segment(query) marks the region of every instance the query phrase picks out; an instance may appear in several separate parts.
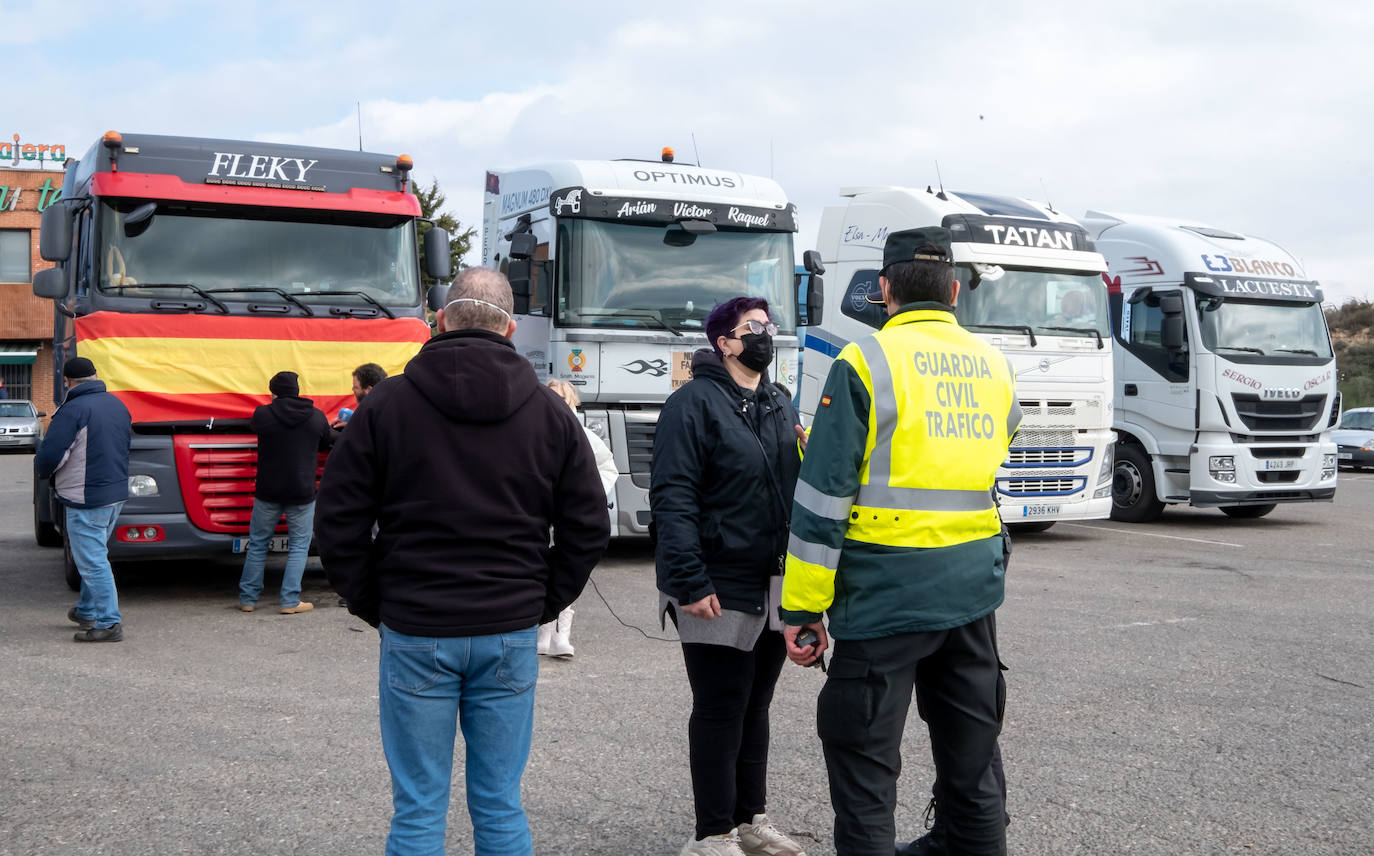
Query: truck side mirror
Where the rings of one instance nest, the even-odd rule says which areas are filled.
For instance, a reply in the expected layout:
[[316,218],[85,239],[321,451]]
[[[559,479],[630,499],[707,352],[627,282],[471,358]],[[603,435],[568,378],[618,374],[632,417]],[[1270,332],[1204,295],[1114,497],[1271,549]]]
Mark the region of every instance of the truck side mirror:
[[1183,312],[1183,301],[1181,295],[1174,293],[1164,293],[1159,295],[1159,306],[1162,313],[1167,316],[1180,316]]
[[1166,350],[1172,352],[1182,351],[1186,343],[1184,320],[1180,314],[1166,314],[1162,320],[1161,331],[1161,343]]
[[819,272],[812,272],[809,278],[806,297],[807,322],[808,326],[814,326],[823,323],[823,307],[824,301],[823,280]]
[[447,279],[452,276],[451,263],[450,237],[446,230],[436,226],[429,229],[424,237],[423,258],[425,272],[428,277],[438,280]]
[[429,288],[427,294],[427,304],[428,308],[436,313],[442,311],[447,301],[447,295],[450,289],[450,285],[441,283]]
[[60,268],[49,268],[35,273],[32,283],[32,289],[35,296],[56,300],[61,300],[67,297],[67,283],[64,271]]
[[[39,250],[41,258],[48,261],[61,262],[65,261],[70,257],[73,234],[71,210],[66,204],[59,202],[46,207],[41,216]],[[33,284],[37,289],[37,279]]]
[[538,245],[538,239],[534,234],[527,232],[510,235],[511,246],[507,256],[513,260],[527,260],[533,257]]
[[803,267],[810,273],[814,275],[825,274],[825,268],[822,262],[820,253],[815,250],[808,250],[803,253]]
[[508,264],[507,275],[512,291],[513,303],[513,315],[529,314],[532,265],[528,257],[517,258],[512,251]]

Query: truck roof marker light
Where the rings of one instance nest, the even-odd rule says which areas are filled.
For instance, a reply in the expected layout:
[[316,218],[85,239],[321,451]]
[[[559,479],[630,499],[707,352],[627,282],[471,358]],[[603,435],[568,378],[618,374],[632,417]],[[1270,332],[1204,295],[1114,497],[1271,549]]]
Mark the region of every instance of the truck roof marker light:
[[116,160],[118,151],[122,144],[122,135],[118,132],[111,130],[106,132],[102,137],[102,145],[109,150],[111,169],[112,172],[117,172],[117,164]]
[[670,163],[674,162],[675,154],[673,147],[664,146],[661,151],[661,160],[665,163]]

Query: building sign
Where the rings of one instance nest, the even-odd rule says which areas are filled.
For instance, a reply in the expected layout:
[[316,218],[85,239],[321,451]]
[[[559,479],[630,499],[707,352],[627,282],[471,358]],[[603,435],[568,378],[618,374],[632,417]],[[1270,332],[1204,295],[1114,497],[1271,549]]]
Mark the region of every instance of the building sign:
[[[31,192],[27,197],[23,192],[25,188],[21,186],[0,185],[0,213],[24,210],[20,208],[20,201],[35,198]],[[37,191],[36,210],[41,212],[58,200],[61,195],[61,188],[52,186],[52,177],[45,177],[43,184],[35,188],[29,188]]]
[[951,231],[951,241],[1043,250],[1092,252],[1094,248],[1085,229],[1075,225],[1008,217],[961,214],[945,216],[942,225]]
[[65,163],[66,159],[65,144],[42,144],[22,143],[18,133],[12,135],[12,140],[0,140],[0,166],[21,167],[37,166],[41,168],[45,162]]
[[720,227],[793,232],[797,230],[795,205],[789,203],[783,208],[748,206],[716,201],[687,201],[592,194],[580,186],[560,189],[549,196],[549,211],[556,216],[664,225],[684,220],[706,220]]

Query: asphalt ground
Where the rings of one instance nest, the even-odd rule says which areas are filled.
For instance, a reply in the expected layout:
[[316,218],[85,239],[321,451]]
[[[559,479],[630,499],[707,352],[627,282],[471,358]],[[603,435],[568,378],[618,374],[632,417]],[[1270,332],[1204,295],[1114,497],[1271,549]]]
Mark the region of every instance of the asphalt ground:
[[[999,632],[1010,693],[1003,742],[1010,788],[1009,851],[1015,854],[1374,853],[1374,562],[1371,558],[1374,475],[1342,475],[1335,503],[1287,506],[1258,521],[1231,521],[1214,510],[1170,510],[1154,525],[1059,524],[1047,533],[1018,537]],[[64,615],[75,599],[62,580],[60,551],[35,547],[31,531],[31,455],[0,455],[0,854],[380,854],[390,812],[389,780],[377,733],[377,634],[339,607],[315,561],[306,577],[305,596],[318,610],[299,616],[237,612],[235,559],[122,568],[117,578],[127,637],[119,644],[77,645]],[[623,627],[591,588],[576,605],[574,659],[541,663],[533,753],[524,782],[525,801],[539,854],[676,854],[693,827],[686,753],[687,686],[677,646]],[[773,707],[769,814],[816,856],[833,854],[828,790],[814,725],[814,703],[823,675],[788,664]],[[651,554],[643,544],[616,545],[593,578],[620,618],[659,637]],[[932,775],[927,737],[913,710],[906,738],[897,827],[917,835]],[[448,852],[471,854],[471,833],[462,798],[460,746]],[[275,598],[281,558],[270,561],[265,605]]]

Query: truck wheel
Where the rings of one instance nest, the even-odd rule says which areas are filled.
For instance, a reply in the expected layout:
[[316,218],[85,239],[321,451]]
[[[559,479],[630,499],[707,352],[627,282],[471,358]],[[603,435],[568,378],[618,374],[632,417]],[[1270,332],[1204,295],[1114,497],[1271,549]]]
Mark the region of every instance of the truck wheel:
[[1111,518],[1126,522],[1147,522],[1158,518],[1165,504],[1157,498],[1154,477],[1149,457],[1139,446],[1117,444],[1115,450]]
[[33,507],[34,523],[34,535],[37,545],[44,547],[57,547],[63,545],[63,538],[61,533],[53,523],[42,521],[40,513],[40,501],[47,503],[47,497],[39,498],[36,486]]
[[1042,532],[1046,531],[1054,525],[1054,521],[1039,521],[1031,523],[1008,523],[1007,526],[1010,531],[1017,534]]
[[1229,506],[1221,507],[1221,511],[1227,516],[1234,519],[1257,519],[1266,516],[1276,508],[1276,504],[1261,505]]
[[67,584],[72,591],[80,591],[81,585],[81,577],[72,553],[69,541],[64,534],[62,541],[64,556],[64,575]]

